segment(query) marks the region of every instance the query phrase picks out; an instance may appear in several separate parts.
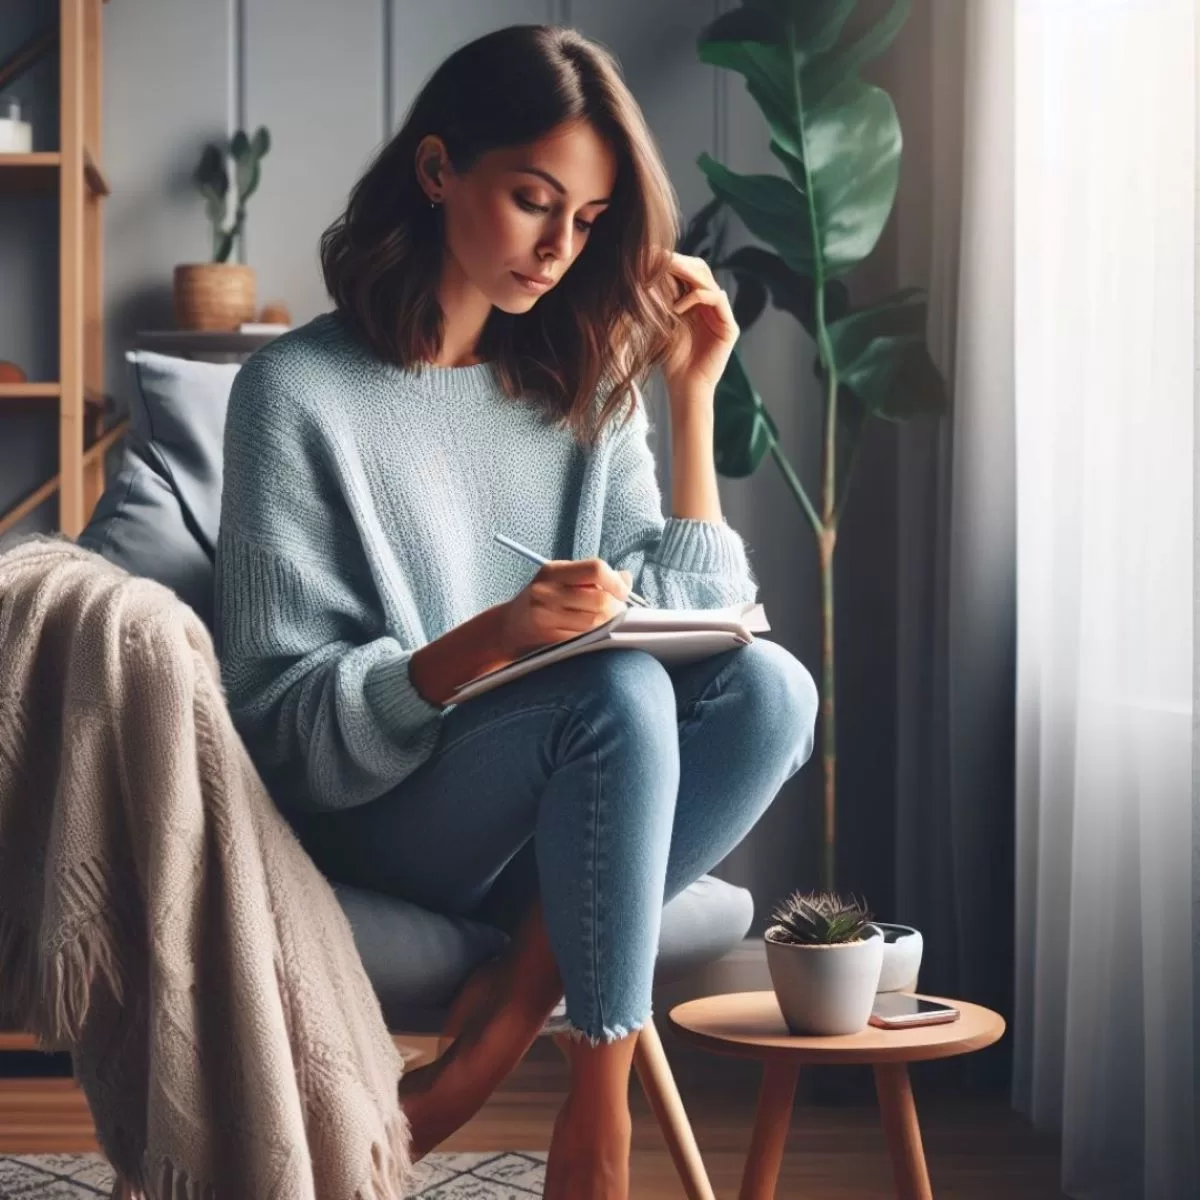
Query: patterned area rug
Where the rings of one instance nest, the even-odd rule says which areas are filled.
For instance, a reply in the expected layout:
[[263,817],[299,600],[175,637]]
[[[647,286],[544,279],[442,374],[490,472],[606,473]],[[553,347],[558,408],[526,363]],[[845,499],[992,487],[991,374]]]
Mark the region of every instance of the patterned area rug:
[[[413,1199],[428,1200],[525,1200],[543,1195],[546,1154],[522,1152],[493,1152],[489,1153],[433,1153],[418,1165],[426,1172],[426,1183]],[[95,1200],[96,1196],[108,1200],[114,1176],[104,1157],[97,1155],[38,1155],[0,1156],[0,1200]]]

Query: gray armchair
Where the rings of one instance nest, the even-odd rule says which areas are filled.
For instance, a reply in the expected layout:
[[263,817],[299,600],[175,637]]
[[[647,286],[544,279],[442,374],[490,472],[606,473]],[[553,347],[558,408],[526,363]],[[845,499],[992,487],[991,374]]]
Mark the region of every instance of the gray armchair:
[[[130,571],[168,585],[212,626],[212,571],[221,493],[221,441],[229,390],[239,365],[195,362],[146,351],[129,353],[132,433],[119,470],[110,482],[79,542]],[[509,937],[502,924],[429,912],[394,896],[363,890],[330,880],[349,921],[367,973],[377,991],[386,1020],[398,1041],[438,1035],[453,999],[475,966],[501,952]],[[749,891],[705,875],[664,907],[655,981],[665,983],[726,954],[748,933],[754,912]],[[650,1022],[640,1035],[635,1066],[665,1135],[689,1197],[713,1197],[656,1031]]]

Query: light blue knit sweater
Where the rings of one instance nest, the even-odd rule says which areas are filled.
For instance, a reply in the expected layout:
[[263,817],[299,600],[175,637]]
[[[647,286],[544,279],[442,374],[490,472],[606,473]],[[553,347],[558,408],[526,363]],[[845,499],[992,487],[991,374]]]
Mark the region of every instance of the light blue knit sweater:
[[610,426],[596,450],[587,451],[528,404],[505,397],[488,365],[404,371],[375,357],[335,313],[326,313],[250,356],[234,380],[226,423],[221,521],[216,558],[216,641],[231,713],[260,771],[280,804],[306,809],[344,809],[370,801],[397,785],[431,755],[445,711],[422,698],[408,677],[413,651],[524,588],[538,569],[491,540],[495,529],[552,558],[600,558],[633,574],[633,587],[656,606],[708,608],[756,598],[757,588],[740,536],[725,524],[663,517],[643,402],[623,430]]

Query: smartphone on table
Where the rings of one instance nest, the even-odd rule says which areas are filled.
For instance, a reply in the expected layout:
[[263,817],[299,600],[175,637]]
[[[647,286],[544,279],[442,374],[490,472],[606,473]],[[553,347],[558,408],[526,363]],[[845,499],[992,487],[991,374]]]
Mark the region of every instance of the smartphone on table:
[[883,1028],[905,1028],[911,1026],[940,1023],[957,1020],[960,1014],[959,1010],[953,1006],[925,999],[911,994],[898,992],[884,992],[876,995],[869,1021],[871,1025]]

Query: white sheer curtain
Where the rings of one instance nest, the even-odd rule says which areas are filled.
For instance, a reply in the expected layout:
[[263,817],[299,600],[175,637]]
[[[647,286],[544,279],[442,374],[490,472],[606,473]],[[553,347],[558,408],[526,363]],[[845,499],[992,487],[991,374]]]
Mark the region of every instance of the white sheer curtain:
[[1193,677],[1196,276],[1196,0],[1016,0],[1015,318],[1018,603],[1017,728],[1017,890],[1014,1102],[1041,1127],[1062,1131],[1064,1191],[1073,1197],[1172,1200],[1200,1196],[1197,1162],[1196,927]]

